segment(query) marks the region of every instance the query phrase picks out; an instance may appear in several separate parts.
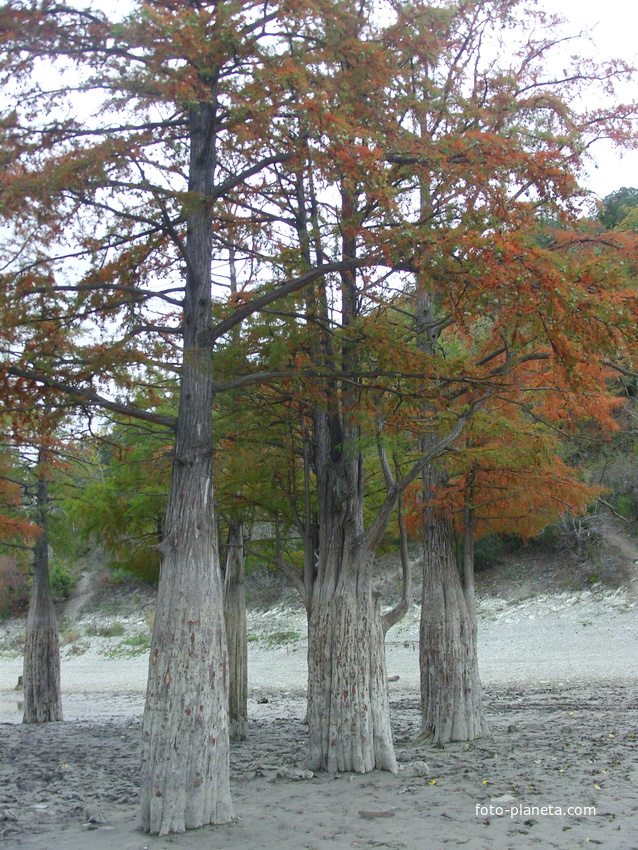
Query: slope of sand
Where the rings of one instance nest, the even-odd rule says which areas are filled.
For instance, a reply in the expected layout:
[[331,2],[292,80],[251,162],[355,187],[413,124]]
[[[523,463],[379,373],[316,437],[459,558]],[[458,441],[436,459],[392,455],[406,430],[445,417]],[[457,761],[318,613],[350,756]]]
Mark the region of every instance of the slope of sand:
[[[108,658],[104,654],[117,640],[90,639],[83,655],[65,654],[62,667],[66,723],[35,727],[20,726],[19,693],[12,690],[21,669],[21,658],[3,658],[0,667],[0,737],[1,741],[0,830],[4,846],[43,850],[100,850],[108,848],[172,848],[253,850],[377,847],[437,850],[447,848],[603,847],[612,850],[638,850],[638,627],[634,597],[622,591],[552,595],[514,604],[498,599],[480,600],[479,653],[492,738],[434,749],[410,743],[419,732],[417,611],[387,635],[388,673],[401,678],[390,685],[396,745],[401,768],[397,777],[378,772],[363,776],[294,778],[303,767],[306,731],[303,723],[306,668],[302,614],[284,610],[252,615],[249,627],[257,638],[249,644],[251,741],[233,747],[231,764],[237,821],[226,826],[206,828],[178,837],[150,838],[137,830],[137,783],[140,722],[148,657]],[[279,634],[291,638],[281,645],[271,639]]]

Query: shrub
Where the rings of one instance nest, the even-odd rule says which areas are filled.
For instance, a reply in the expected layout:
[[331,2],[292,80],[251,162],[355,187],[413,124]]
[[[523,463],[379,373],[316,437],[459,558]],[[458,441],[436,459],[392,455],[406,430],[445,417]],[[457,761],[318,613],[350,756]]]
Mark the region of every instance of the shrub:
[[600,515],[593,513],[582,515],[574,515],[568,513],[557,523],[559,548],[563,551],[570,551],[575,552],[581,557],[590,555],[600,543],[602,539],[602,519]]
[[502,560],[503,555],[505,551],[505,547],[499,535],[494,533],[490,533],[477,540],[475,544],[474,559],[474,567],[477,572],[489,569],[499,564]]
[[296,631],[279,631],[277,632],[273,632],[264,636],[264,641],[269,648],[272,648],[298,642],[302,636]]
[[114,621],[113,623],[106,625],[89,626],[86,630],[86,634],[90,636],[111,637],[120,636],[124,634],[125,628],[123,623],[119,621]]
[[69,570],[65,565],[55,561],[50,571],[50,583],[52,594],[54,601],[64,601],[69,597],[75,583],[74,579]]
[[149,634],[139,633],[126,638],[106,653],[108,657],[133,657],[149,651],[151,643],[151,637]]

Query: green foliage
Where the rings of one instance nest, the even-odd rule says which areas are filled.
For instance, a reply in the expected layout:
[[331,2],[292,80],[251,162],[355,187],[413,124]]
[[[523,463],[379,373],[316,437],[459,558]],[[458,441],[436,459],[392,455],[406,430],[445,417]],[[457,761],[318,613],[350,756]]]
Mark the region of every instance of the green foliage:
[[76,582],[74,577],[66,564],[56,560],[51,567],[49,576],[51,589],[54,601],[65,601],[70,595]]
[[500,563],[505,552],[505,546],[500,536],[492,533],[484,536],[477,540],[475,544],[474,557],[474,568],[478,572],[493,568]]
[[612,496],[610,501],[616,511],[624,518],[630,520],[634,520],[638,514],[638,504],[628,493],[615,493]]
[[268,648],[273,648],[297,643],[302,638],[298,631],[279,631],[266,634],[263,639]]
[[125,630],[123,623],[118,620],[106,625],[88,626],[85,633],[90,636],[107,637],[115,637],[123,635]]
[[155,547],[161,542],[172,449],[164,434],[158,434],[145,427],[137,427],[123,420],[114,426],[92,447],[91,467],[81,473],[81,487],[65,501],[64,506],[68,521],[76,530],[81,540],[101,546],[107,555],[109,567],[115,572],[122,571],[147,582],[156,582],[159,572],[159,555]]
[[28,608],[29,600],[29,587],[28,568],[18,560],[8,556],[0,555],[0,619],[23,613]]
[[109,657],[117,658],[126,657],[134,657],[145,653],[150,650],[151,640],[151,636],[147,633],[139,633],[130,637],[124,639],[115,647],[107,653]]
[[617,428],[615,432],[603,433],[586,426],[580,429],[571,437],[563,441],[563,453],[570,464],[580,466],[589,480],[597,482],[604,488],[603,497],[623,518],[633,521],[638,519],[638,411],[633,391],[628,394],[624,379],[616,382],[613,388],[620,399],[624,398],[624,402],[615,413]]
[[638,206],[638,188],[622,187],[604,198],[602,206],[598,216],[599,220],[607,230],[612,230],[625,222],[627,218]]
[[518,552],[523,548],[529,545],[534,545],[534,539],[530,540],[519,537],[514,534],[506,534],[488,533],[480,538],[475,542],[474,565],[477,572],[499,567],[504,563],[508,555]]

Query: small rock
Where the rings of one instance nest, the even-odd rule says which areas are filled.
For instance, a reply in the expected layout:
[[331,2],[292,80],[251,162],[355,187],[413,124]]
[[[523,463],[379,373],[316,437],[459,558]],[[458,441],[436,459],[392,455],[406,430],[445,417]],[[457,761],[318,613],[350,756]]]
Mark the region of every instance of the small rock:
[[276,772],[276,778],[278,779],[282,778],[297,781],[308,780],[314,778],[314,773],[309,770],[293,769],[285,767],[279,767]]
[[267,704],[269,703],[269,699],[265,697],[261,697],[256,700],[257,704]]
[[387,681],[390,682],[395,682],[400,680],[400,676],[398,675],[395,675],[388,677]]
[[509,733],[513,733],[518,731],[518,729],[516,725],[514,724],[510,724],[507,728],[507,732]]
[[412,769],[415,776],[420,777],[424,777],[430,775],[430,769],[429,765],[425,762],[421,761],[415,761],[412,766]]
[[86,808],[85,812],[88,824],[97,825],[104,825],[106,822],[103,815],[99,809],[95,808],[87,809]]
[[359,816],[365,819],[372,820],[378,818],[392,818],[395,816],[395,812],[391,810],[377,811],[363,811],[359,810]]
[[506,794],[495,798],[491,798],[491,802],[499,804],[516,802],[516,797],[509,794]]

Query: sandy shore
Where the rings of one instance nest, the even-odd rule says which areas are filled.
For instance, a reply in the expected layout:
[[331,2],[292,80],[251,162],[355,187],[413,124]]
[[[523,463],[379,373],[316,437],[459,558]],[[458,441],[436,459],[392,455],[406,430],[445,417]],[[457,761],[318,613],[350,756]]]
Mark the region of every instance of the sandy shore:
[[[397,777],[378,772],[363,776],[289,778],[303,766],[306,732],[304,724],[305,641],[270,649],[261,639],[250,643],[250,741],[233,747],[231,768],[237,820],[232,824],[163,839],[145,836],[137,829],[137,782],[141,712],[146,675],[147,657],[116,659],[103,657],[97,641],[84,655],[66,657],[62,669],[66,722],[38,727],[20,726],[19,695],[12,690],[21,669],[21,658],[3,658],[0,667],[2,778],[0,793],[0,832],[4,846],[38,850],[100,850],[108,848],[173,848],[253,850],[377,847],[441,850],[448,848],[590,847],[597,844],[613,850],[638,849],[638,626],[633,602],[620,594],[550,597],[509,606],[490,599],[481,605],[480,658],[492,737],[472,744],[453,744],[441,750],[411,745],[420,728],[415,616],[388,634],[388,671],[401,678],[390,686],[396,746],[401,768]],[[295,615],[281,613],[276,629],[298,624]]]

